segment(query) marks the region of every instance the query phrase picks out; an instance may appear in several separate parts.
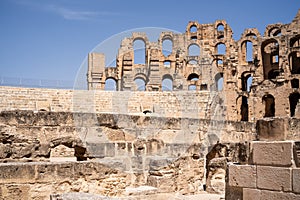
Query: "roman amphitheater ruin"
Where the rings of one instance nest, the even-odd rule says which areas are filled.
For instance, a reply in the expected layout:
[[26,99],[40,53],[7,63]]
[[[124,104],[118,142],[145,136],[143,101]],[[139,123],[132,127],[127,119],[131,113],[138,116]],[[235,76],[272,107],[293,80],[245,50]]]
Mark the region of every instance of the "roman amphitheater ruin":
[[[250,200],[300,199],[300,91],[299,87],[300,73],[300,9],[294,19],[290,24],[277,23],[268,25],[262,34],[255,28],[246,29],[237,42],[233,38],[233,31],[224,19],[208,24],[201,24],[196,21],[188,22],[185,33],[162,32],[155,42],[149,40],[146,33],[136,32],[121,41],[114,66],[106,66],[106,55],[101,52],[91,52],[88,56],[87,80],[88,90],[70,90],[0,86],[0,199],[50,199],[54,200],[83,199],[206,199]],[[136,42],[142,44],[142,48],[135,49]],[[137,59],[137,51],[143,55],[141,60]],[[165,44],[171,47],[167,52],[164,48]]]

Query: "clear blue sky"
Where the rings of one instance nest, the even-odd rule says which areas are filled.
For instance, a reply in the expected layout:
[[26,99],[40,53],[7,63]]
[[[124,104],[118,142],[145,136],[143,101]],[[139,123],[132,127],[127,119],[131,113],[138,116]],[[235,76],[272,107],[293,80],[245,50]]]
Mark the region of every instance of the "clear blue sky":
[[184,32],[188,21],[196,20],[200,23],[212,23],[218,19],[225,19],[234,31],[234,39],[238,39],[245,28],[257,27],[262,35],[267,24],[280,22],[285,23],[291,22],[300,7],[300,0],[254,0],[250,1],[234,0],[208,0],[204,1],[198,0],[173,1],[165,0],[152,0],[146,1],[126,0],[29,0],[0,0],[0,76],[11,77],[34,78],[57,80],[74,80],[78,69],[86,56],[94,47],[104,40],[113,35],[129,29],[145,27],[161,27]]

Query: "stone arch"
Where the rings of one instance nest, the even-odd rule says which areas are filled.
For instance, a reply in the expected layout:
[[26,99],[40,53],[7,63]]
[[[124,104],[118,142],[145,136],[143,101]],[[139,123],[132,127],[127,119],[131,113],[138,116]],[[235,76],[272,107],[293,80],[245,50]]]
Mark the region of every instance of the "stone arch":
[[268,36],[271,37],[280,36],[281,34],[281,28],[279,27],[274,27],[269,30],[268,31]]
[[275,115],[275,100],[274,96],[270,94],[267,94],[263,96],[262,101],[264,102],[265,106],[265,113],[264,117],[274,117]]
[[223,73],[217,73],[215,76],[215,85],[216,91],[221,91],[223,90],[224,82]]
[[135,84],[136,86],[136,90],[139,91],[146,91],[146,88],[147,78],[145,74],[137,74],[134,79]]
[[172,91],[173,89],[173,77],[169,74],[165,74],[164,76],[163,74],[162,81],[162,86],[161,84],[162,91]]
[[252,84],[252,74],[249,72],[245,72],[243,73],[242,73],[241,77],[241,81],[242,91],[245,91],[250,92],[250,88]]
[[241,44],[241,54],[243,62],[252,62],[253,60],[253,42],[250,40],[244,40]]
[[146,43],[143,38],[137,38],[133,40],[133,44],[132,47],[133,45],[134,59],[134,64],[145,64],[146,62]]
[[218,55],[225,55],[226,53],[226,47],[225,43],[221,42],[220,42],[216,44],[215,49],[217,50],[215,50]]
[[197,83],[196,83],[199,79],[199,75],[195,73],[191,73],[188,77],[187,79],[188,83],[188,90],[192,90],[190,91],[195,90],[193,91],[197,90]]
[[268,25],[265,30],[265,34],[264,32],[265,37],[273,37],[280,36],[282,31],[282,24],[271,24],[273,25]]
[[299,102],[300,98],[300,94],[298,93],[293,93],[289,95],[290,112],[290,117],[294,117],[295,115],[297,105]]
[[161,40],[162,54],[166,57],[167,57],[172,54],[173,50],[173,36],[170,34],[166,33],[161,36]]
[[291,72],[291,74],[300,74],[300,52],[294,51],[290,53],[288,57],[289,57],[289,64]]
[[187,80],[190,81],[195,81],[199,80],[199,75],[195,73],[191,73],[188,77]]
[[261,51],[262,61],[263,65],[264,79],[271,79],[279,75],[280,70],[279,69],[279,44],[277,40],[273,38],[264,41],[261,46]]
[[188,48],[188,56],[200,56],[200,47],[197,43],[193,43],[189,45]]
[[296,35],[296,36],[290,39],[290,47],[300,47],[300,35]]
[[111,91],[117,91],[117,80],[113,77],[107,77],[105,81],[105,83],[104,90]]

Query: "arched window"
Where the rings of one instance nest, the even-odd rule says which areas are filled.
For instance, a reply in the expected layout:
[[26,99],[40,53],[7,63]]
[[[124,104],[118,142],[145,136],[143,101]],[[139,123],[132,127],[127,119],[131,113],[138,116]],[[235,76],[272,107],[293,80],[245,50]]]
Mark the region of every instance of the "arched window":
[[197,60],[190,60],[189,59],[188,64],[193,65],[197,65],[198,64]]
[[224,25],[223,24],[219,24],[217,27],[217,31],[224,31]]
[[139,39],[135,40],[133,44],[134,56],[134,64],[145,64],[146,55],[145,52],[146,52],[145,43],[143,40]]
[[142,78],[136,78],[134,81],[136,85],[136,90],[139,91],[145,91],[146,89],[146,83],[144,79]]
[[267,79],[272,79],[279,75],[279,46],[278,42],[274,39],[270,39],[266,41],[261,45],[262,59],[263,64],[264,78]]
[[196,73],[192,73],[188,76],[187,80],[192,81],[198,81],[199,79],[199,75],[196,74]]
[[246,75],[242,75],[241,79],[242,83],[242,91],[245,91],[250,92],[250,88],[252,84],[252,79],[253,79],[251,75],[252,74],[247,74],[249,75],[244,76]]
[[199,56],[200,54],[200,47],[196,44],[191,44],[188,48],[188,55],[191,56]]
[[226,47],[224,43],[221,43],[217,44],[217,54],[221,55],[225,55],[226,53]]
[[218,91],[222,91],[223,89],[223,73],[217,73],[215,76],[215,80],[216,90]]
[[164,61],[164,67],[166,68],[170,68],[171,66],[171,62],[169,61]]
[[196,88],[196,84],[194,82],[199,80],[199,76],[197,74],[193,73],[189,75],[187,80],[189,81],[193,81],[191,82],[193,83],[188,86],[188,90],[194,90],[195,92]]
[[265,104],[265,113],[264,117],[274,117],[275,115],[275,100],[273,96],[269,94],[262,97],[264,98],[262,99]]
[[116,91],[117,89],[117,81],[113,78],[107,78],[105,82],[105,85],[104,90],[109,91]]
[[272,37],[279,36],[281,35],[281,29],[277,27],[270,29],[268,34],[270,37],[274,36]]
[[162,79],[162,91],[172,91],[173,89],[173,79],[171,75],[164,75]]
[[291,93],[289,97],[290,107],[290,115],[292,118],[295,114],[296,109],[298,102],[299,104],[300,94],[298,93],[292,93],[292,95]]
[[244,41],[242,44],[242,53],[243,59],[245,62],[249,62],[253,61],[253,45],[251,41]]
[[300,57],[297,56],[297,52],[292,52],[289,56],[289,63],[291,67],[291,73],[294,74],[300,74]]
[[193,24],[190,28],[190,32],[193,33],[197,32],[197,27],[194,25]]
[[162,43],[162,52],[165,57],[169,56],[172,52],[173,44],[172,40],[168,39],[164,39]]

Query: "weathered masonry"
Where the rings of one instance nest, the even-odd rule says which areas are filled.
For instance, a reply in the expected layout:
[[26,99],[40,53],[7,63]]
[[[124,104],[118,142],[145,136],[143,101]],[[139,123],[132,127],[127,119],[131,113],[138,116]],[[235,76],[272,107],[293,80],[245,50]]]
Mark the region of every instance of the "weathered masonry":
[[[157,42],[150,42],[145,33],[134,32],[131,37],[123,39],[116,57],[116,66],[105,66],[105,55],[101,53],[90,53],[88,59],[88,89],[93,90],[104,90],[107,84],[111,84],[113,89],[120,91],[163,91],[167,90],[178,91],[185,90],[208,91],[217,91],[224,94],[226,115],[228,120],[241,121],[255,121],[260,118],[267,117],[299,117],[300,104],[298,103],[300,98],[299,86],[300,74],[300,11],[289,25],[280,23],[268,25],[262,35],[256,28],[246,29],[238,41],[234,41],[232,30],[225,20],[218,20],[211,24],[200,24],[194,21],[188,23],[185,33],[179,34],[171,32],[162,32]],[[142,49],[135,49],[136,43],[142,43],[143,59],[137,59],[136,52]],[[171,50],[166,51],[166,45],[172,45]]]

